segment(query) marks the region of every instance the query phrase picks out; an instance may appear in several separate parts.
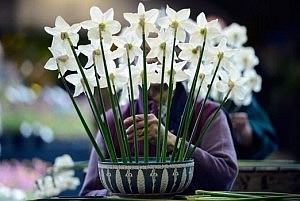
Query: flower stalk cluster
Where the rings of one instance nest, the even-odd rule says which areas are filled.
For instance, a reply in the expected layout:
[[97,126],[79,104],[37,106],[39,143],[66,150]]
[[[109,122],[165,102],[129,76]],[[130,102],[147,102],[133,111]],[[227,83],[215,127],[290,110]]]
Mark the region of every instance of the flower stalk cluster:
[[[144,4],[139,3],[137,13],[124,13],[124,17],[131,26],[121,29],[121,24],[113,18],[114,12],[112,8],[103,13],[98,7],[93,6],[90,10],[91,19],[71,26],[60,16],[56,18],[55,27],[45,27],[45,31],[53,36],[53,42],[49,49],[53,56],[45,65],[46,69],[58,71],[59,76],[69,94],[75,109],[98,156],[100,161],[104,161],[105,157],[99,148],[93,135],[76,102],[75,97],[85,93],[97,126],[105,143],[110,160],[115,163],[139,163],[139,143],[140,137],[137,132],[136,113],[136,101],[140,96],[143,101],[144,126],[143,131],[143,163],[149,163],[148,108],[148,91],[151,84],[159,84],[158,125],[156,136],[156,162],[164,162],[183,161],[191,158],[197,146],[201,145],[202,140],[225,103],[229,100],[234,101],[237,105],[250,104],[252,91],[256,92],[260,91],[261,79],[256,73],[253,67],[259,63],[252,47],[242,47],[247,38],[244,27],[236,24],[231,25],[222,29],[217,20],[207,21],[204,12],[200,13],[195,22],[190,19],[190,9],[183,9],[178,12],[167,6],[165,10],[166,15],[160,18],[158,9],[145,10]],[[177,82],[183,82],[188,93],[188,97],[182,114],[174,148],[169,159],[167,155],[168,139],[172,101]],[[122,103],[129,103],[133,124],[134,135],[132,145],[128,140],[122,114]],[[199,125],[203,117],[206,103],[210,98],[220,102],[219,107],[207,121],[199,134]],[[105,111],[101,89],[107,89],[111,106],[114,124],[110,125]],[[89,44],[78,46],[79,36],[78,32],[82,28],[88,30]],[[83,65],[78,56],[87,56],[87,62]],[[113,141],[112,125],[115,129],[117,142]],[[67,81],[76,87],[73,94],[69,87]],[[120,151],[120,161],[116,153],[116,145]],[[166,114],[163,113],[163,104],[167,107]],[[200,110],[196,111],[196,106],[200,101]],[[99,101],[94,97],[94,93],[98,93]],[[168,85],[168,90],[164,91],[164,85]],[[166,120],[161,119],[163,115],[166,115]],[[197,120],[192,124],[193,116]],[[131,146],[135,147],[132,153]],[[195,143],[191,140],[195,138]]]

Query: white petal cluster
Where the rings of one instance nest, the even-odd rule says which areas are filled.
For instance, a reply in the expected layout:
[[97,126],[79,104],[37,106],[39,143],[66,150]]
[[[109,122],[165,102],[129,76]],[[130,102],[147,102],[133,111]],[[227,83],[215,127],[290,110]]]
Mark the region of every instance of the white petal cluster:
[[138,8],[138,12],[136,13],[124,13],[124,17],[130,24],[130,29],[131,29],[136,32],[137,36],[138,37],[142,38],[143,31],[146,37],[147,37],[150,32],[157,32],[157,30],[155,26],[155,23],[158,17],[159,13],[160,12],[156,9],[152,9],[148,11],[146,11],[144,5],[141,3],[139,3]]
[[176,31],[177,39],[182,42],[184,42],[186,38],[186,30],[188,30],[192,29],[192,24],[189,18],[190,14],[190,9],[183,9],[177,12],[174,9],[170,8],[167,4],[166,12],[167,16],[163,17],[158,20],[158,25],[162,28],[164,28],[168,30],[171,35],[171,37],[176,29]]
[[81,23],[81,24],[83,28],[88,30],[88,38],[91,40],[100,39],[100,32],[105,42],[110,43],[112,38],[112,35],[118,33],[121,29],[121,24],[117,21],[113,19],[114,15],[114,11],[112,8],[103,13],[98,7],[95,6],[91,7],[90,12],[91,20],[88,20]]
[[3,201],[25,201],[26,199],[26,193],[23,191],[19,189],[10,188],[0,183],[0,200]]
[[[177,82],[185,82],[189,92],[199,65],[199,73],[196,78],[196,91],[201,86],[200,95],[205,96],[211,86],[211,98],[219,100],[231,89],[230,99],[234,100],[236,104],[244,105],[250,103],[252,92],[260,92],[262,79],[256,72],[254,68],[259,62],[253,48],[243,46],[247,41],[246,27],[233,23],[222,30],[218,20],[207,21],[205,14],[201,12],[194,23],[190,18],[190,9],[184,9],[176,11],[167,5],[164,16],[159,16],[159,11],[155,9],[146,10],[143,4],[139,3],[137,13],[124,13],[124,18],[131,24],[121,30],[121,24],[113,19],[114,13],[112,8],[104,12],[94,5],[90,10],[91,19],[70,26],[61,16],[57,17],[53,28],[45,27],[46,32],[53,35],[53,42],[49,49],[53,56],[43,67],[50,70],[59,70],[63,76],[69,72],[65,79],[75,87],[74,96],[80,95],[88,85],[93,94],[95,87],[106,88],[109,82],[115,90],[111,93],[122,91],[120,100],[124,103],[128,102],[131,90],[130,77],[132,81],[133,99],[138,98],[141,87],[149,88],[151,83],[160,84],[162,75],[166,84],[172,79],[174,88]],[[78,33],[81,27],[88,30],[89,43],[77,46],[79,38]],[[86,63],[78,65],[78,56],[86,57]],[[147,72],[147,86],[143,86],[143,80],[144,68]],[[144,62],[144,56],[153,63],[147,63],[145,69]],[[81,70],[84,73],[88,83],[84,82]],[[143,38],[146,48],[144,51]],[[96,85],[99,80],[100,86]],[[165,68],[163,73],[162,66]],[[173,46],[175,51],[173,55]]]
[[236,23],[233,23],[227,27],[225,27],[223,31],[225,36],[227,37],[228,41],[228,45],[229,45],[233,47],[238,48],[245,44],[247,41],[248,40],[247,35],[247,30],[245,26],[242,26]]
[[54,164],[52,168],[51,174],[37,180],[36,183],[37,190],[34,193],[34,197],[37,198],[46,198],[54,196],[56,196],[62,192],[66,190],[73,190],[77,188],[80,183],[79,178],[75,177],[74,178],[75,173],[76,172],[72,169],[74,165],[74,162],[70,156],[66,154],[56,158]]

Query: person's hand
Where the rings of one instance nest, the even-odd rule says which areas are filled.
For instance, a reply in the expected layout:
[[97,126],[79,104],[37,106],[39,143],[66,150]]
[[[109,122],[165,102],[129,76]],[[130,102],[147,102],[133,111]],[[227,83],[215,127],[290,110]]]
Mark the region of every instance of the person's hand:
[[241,112],[236,112],[238,113],[234,113],[230,114],[230,118],[232,123],[233,130],[233,134],[235,135],[237,141],[240,145],[245,147],[249,147],[252,145],[253,139],[252,129],[250,124],[249,123],[248,117],[247,113]]
[[[157,117],[153,114],[148,114],[148,135],[149,143],[156,145],[157,137],[158,125],[158,121]],[[135,115],[136,123],[136,127],[137,131],[138,141],[140,141],[144,140],[144,132],[145,134],[144,125],[144,114],[137,114],[139,115]],[[126,129],[126,132],[129,143],[133,143],[134,139],[134,132],[133,117],[131,116],[124,120],[124,124]],[[168,135],[167,140],[168,151],[171,151],[175,145],[176,137],[175,135],[168,131]],[[162,143],[165,130],[165,126],[161,124],[161,131],[159,134]]]

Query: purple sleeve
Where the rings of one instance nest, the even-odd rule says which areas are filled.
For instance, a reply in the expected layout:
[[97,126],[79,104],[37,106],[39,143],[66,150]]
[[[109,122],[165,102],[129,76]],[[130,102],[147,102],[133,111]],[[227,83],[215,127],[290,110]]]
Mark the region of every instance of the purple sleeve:
[[[83,185],[80,192],[80,196],[103,196],[107,195],[107,191],[103,186],[99,178],[98,167],[98,157],[94,149],[93,149],[90,156],[87,172],[84,181]],[[104,156],[107,156],[107,153],[102,150],[106,150],[101,136],[98,132],[97,138],[97,142]]]
[[238,172],[238,168],[236,154],[226,116],[221,110],[213,123],[204,137],[201,146],[196,148],[193,156],[195,164],[194,169],[194,174],[192,182],[188,189],[187,189],[189,193],[194,193],[196,189],[215,190],[221,190],[225,191],[230,190],[236,178]]

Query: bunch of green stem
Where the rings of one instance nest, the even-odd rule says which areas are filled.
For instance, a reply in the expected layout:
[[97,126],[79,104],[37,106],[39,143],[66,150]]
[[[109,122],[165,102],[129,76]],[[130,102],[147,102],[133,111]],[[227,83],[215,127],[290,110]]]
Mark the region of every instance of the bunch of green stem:
[[[71,48],[73,54],[76,60],[82,79],[81,83],[84,89],[85,94],[87,95],[87,99],[95,119],[99,130],[105,142],[106,147],[110,158],[112,162],[117,163],[117,157],[115,149],[107,120],[105,113],[103,101],[99,83],[98,75],[96,69],[95,62],[93,66],[95,73],[95,78],[97,82],[97,89],[99,97],[99,101],[101,112],[99,108],[94,97],[87,79],[82,66],[77,55],[74,47],[69,37],[66,34],[66,37],[62,39],[67,39]],[[128,140],[127,140],[123,123],[121,116],[121,111],[117,100],[115,88],[113,76],[109,77],[108,70],[106,64],[105,56],[104,51],[101,34],[101,30],[99,29],[100,38],[100,42],[101,52],[99,50],[94,52],[93,55],[102,54],[103,58],[104,68],[107,80],[108,89],[114,117],[116,129],[117,131],[116,135],[120,146],[122,162],[127,163],[125,162],[131,161]],[[63,76],[61,76],[66,89],[68,90],[70,96],[76,110],[80,118],[96,152],[101,160],[103,161],[104,157],[100,150],[98,146],[79,109],[67,85]]]
[[[213,76],[208,88],[208,90],[204,99],[202,102],[196,121],[193,128],[192,133],[189,140],[188,146],[186,147],[183,148],[180,157],[179,155],[179,160],[184,160],[191,145],[192,140],[194,137],[198,129],[198,127],[203,117],[203,116],[205,105],[207,101],[211,90],[215,79],[220,66],[221,61],[223,58],[223,53],[221,53],[220,56],[218,54],[218,60]],[[225,102],[223,102],[228,100],[223,99],[223,100],[216,111],[215,111],[214,115],[217,115],[218,112]],[[197,139],[197,141],[200,139],[202,139],[203,135],[208,131],[204,129],[201,129],[205,132],[203,133],[201,132]],[[225,97],[227,98],[229,94],[228,92],[228,95]],[[185,148],[185,151],[183,151],[184,149]],[[187,132],[187,131],[188,130],[184,131]]]
[[[168,131],[170,126],[170,116],[172,100],[173,92],[173,85],[175,72],[173,71],[174,66],[175,48],[177,31],[178,27],[178,24],[175,24],[177,25],[173,27],[174,29],[174,35],[172,51],[171,62],[170,70],[168,73],[170,78],[169,79],[168,89],[167,104],[167,110],[166,119],[165,132],[163,138],[162,150],[161,155],[161,162],[166,162],[167,144]],[[161,86],[161,88],[164,83],[162,81]],[[161,131],[159,130],[158,130],[159,132]],[[163,73],[162,75],[164,75]],[[159,139],[158,137],[157,139]]]
[[[210,120],[206,122],[203,129],[201,129],[201,132],[196,141],[196,143],[190,151],[192,141],[198,129],[199,123],[202,121],[205,105],[207,101],[219,68],[221,60],[223,59],[223,53],[219,53],[217,65],[216,65],[212,79],[208,87],[208,90],[204,99],[201,104],[200,110],[197,116],[196,121],[194,124],[192,132],[189,138],[188,144],[186,147],[186,142],[193,114],[201,88],[204,77],[200,80],[200,85],[195,94],[196,83],[198,79],[201,64],[205,46],[206,38],[206,32],[204,32],[204,38],[196,70],[194,77],[189,95],[182,115],[178,133],[173,152],[171,159],[171,161],[183,161],[190,157],[194,152],[197,146],[202,142],[203,136],[207,133],[208,129],[217,116],[220,109],[227,100],[229,94],[231,90],[227,93],[225,97],[222,101],[218,108],[214,111],[213,116]],[[179,144],[179,139],[181,140]]]
[[141,18],[143,19],[140,19],[140,23],[142,30],[142,40],[143,58],[143,80],[142,84],[143,92],[143,105],[144,123],[144,163],[148,163],[149,159],[149,153],[148,126],[148,100],[147,81],[147,67],[146,52],[146,48],[145,29],[145,19]]
[[[129,143],[127,137],[124,126],[123,121],[122,115],[117,96],[114,80],[115,78],[113,74],[109,74],[105,56],[105,53],[103,45],[103,39],[102,34],[103,28],[100,24],[99,27],[99,36],[101,52],[103,60],[104,68],[105,75],[107,83],[107,87],[109,95],[110,102],[112,107],[112,111],[116,130],[116,134],[118,141],[120,149],[122,162],[124,163],[131,162],[131,156],[129,147]],[[113,143],[111,143],[111,146],[114,147]]]
[[138,163],[139,159],[139,148],[137,132],[136,122],[135,113],[134,95],[133,90],[133,85],[131,69],[131,65],[129,55],[129,48],[127,44],[126,46],[127,60],[129,76],[129,88],[128,93],[130,105],[131,115],[133,119],[134,137],[134,148],[135,158],[135,162]]
[[163,45],[162,43],[163,52],[162,69],[161,76],[159,100],[159,105],[158,122],[157,136],[156,139],[157,139],[156,144],[156,162],[160,162],[161,156],[160,149],[161,151],[161,135],[162,131],[161,127],[162,121],[161,115],[162,117],[162,97],[164,81],[165,67],[165,61],[166,47],[166,43],[164,43]]
[[[200,50],[199,51],[199,57],[196,69],[191,88],[190,92],[187,99],[181,119],[175,144],[173,152],[171,157],[171,161],[177,161],[182,154],[184,149],[184,144],[185,140],[187,137],[187,133],[188,127],[189,127],[193,112],[193,107],[194,109],[199,94],[202,83],[200,85],[199,89],[198,89],[196,97],[194,95],[196,86],[198,79],[199,74],[202,60],[206,41],[206,31],[204,34],[204,38],[202,46]],[[179,139],[183,139],[181,141],[181,143]],[[194,99],[193,101],[193,97],[195,97]]]
[[280,193],[266,192],[230,192],[212,191],[196,190],[196,195],[190,196],[186,196],[187,200],[200,200],[205,201],[216,200],[223,201],[221,200],[232,201],[236,201],[240,200],[247,201],[259,201],[276,200],[280,201],[289,200],[298,200],[300,197],[299,195],[295,194]]
[[[201,145],[203,139],[207,133],[208,130],[217,117],[220,110],[223,106],[226,101],[227,101],[230,94],[232,90],[230,87],[224,98],[218,107],[214,112],[208,119],[201,131],[196,142],[193,146],[189,146],[191,145],[190,142],[188,147],[187,145],[184,156],[182,160],[186,160],[190,159],[198,146]],[[198,125],[197,127],[195,126],[199,124],[201,118],[202,117],[198,116],[196,122],[196,123],[193,129],[192,135],[195,135]]]

